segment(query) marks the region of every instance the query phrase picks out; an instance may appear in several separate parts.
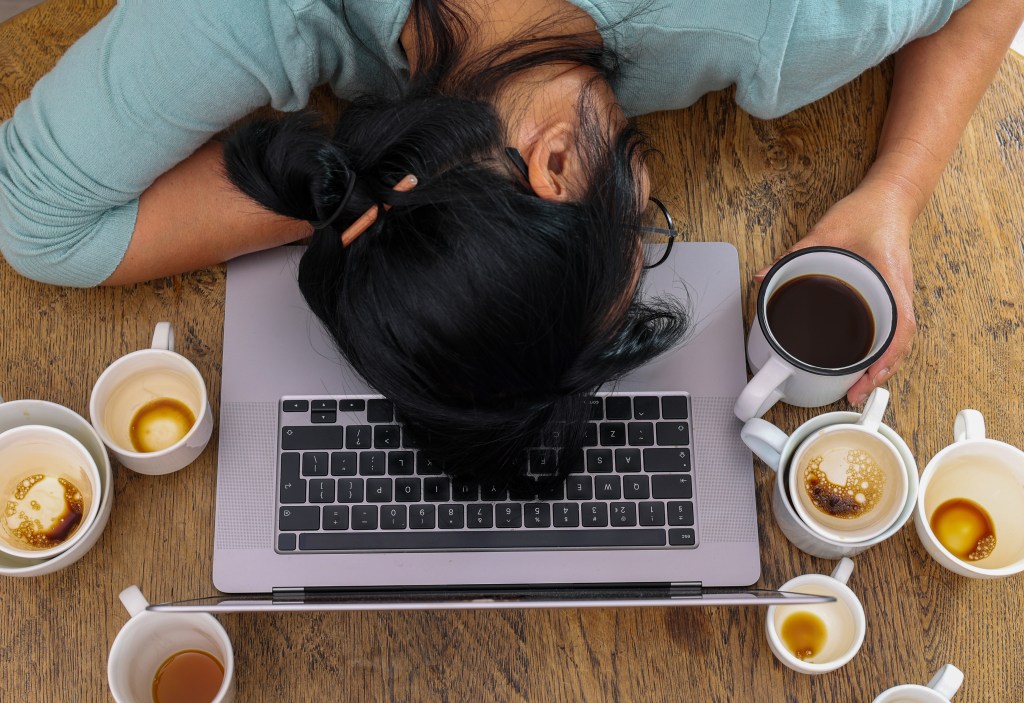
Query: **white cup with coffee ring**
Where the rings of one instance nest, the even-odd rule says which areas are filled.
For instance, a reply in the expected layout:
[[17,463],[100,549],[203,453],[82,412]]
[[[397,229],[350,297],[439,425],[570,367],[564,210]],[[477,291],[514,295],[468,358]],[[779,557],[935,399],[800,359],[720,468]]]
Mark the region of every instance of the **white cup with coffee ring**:
[[97,468],[99,487],[95,494],[96,512],[90,523],[79,527],[79,532],[63,551],[52,556],[41,558],[38,552],[30,557],[20,557],[0,550],[0,576],[31,577],[56,572],[79,560],[96,544],[106,527],[112,507],[114,490],[110,461],[106,450],[96,432],[86,420],[73,411],[61,405],[48,401],[33,399],[6,401],[0,400],[0,434],[12,429],[32,425],[56,429],[75,439],[88,453]]
[[[804,423],[789,435],[763,419],[750,419],[741,430],[741,439],[776,475],[772,498],[772,509],[778,525],[788,540],[801,550],[814,556],[831,559],[853,556],[887,539],[901,529],[913,513],[918,493],[917,463],[905,441],[881,421],[890,396],[884,388],[876,388],[869,397],[862,413],[840,411],[820,415]],[[859,442],[838,453],[839,459],[846,459],[848,450],[862,451],[867,448],[873,451],[873,467],[885,482],[866,487],[876,490],[876,500],[870,511],[835,518],[818,510],[807,491],[806,472],[797,472],[818,455],[805,449],[800,459],[806,463],[800,466],[794,461],[802,447],[814,448],[813,438],[820,437],[830,440],[844,436],[856,438]],[[847,483],[840,478],[826,474],[831,480],[824,484],[831,489],[824,494],[827,499]],[[856,505],[857,495],[846,496]],[[840,427],[841,431],[829,432],[830,427]],[[855,477],[854,472],[847,472],[847,478]]]
[[89,406],[91,422],[105,444],[122,465],[139,473],[157,475],[176,471],[192,463],[205,449],[212,434],[213,420],[205,383],[197,368],[187,359],[174,351],[174,337],[172,323],[160,322],[156,326],[151,347],[130,353],[118,359],[105,369],[93,387]]
[[993,579],[1019,574],[1024,570],[1024,451],[1007,443],[986,437],[984,418],[978,410],[966,409],[957,414],[954,424],[954,442],[937,453],[922,472],[914,525],[925,549],[943,567],[968,578]]
[[84,446],[76,438],[62,430],[44,425],[23,425],[0,432],[0,499],[5,507],[0,525],[0,552],[23,559],[49,559],[69,549],[87,534],[98,514],[101,491],[99,472],[95,461]]
[[926,686],[911,684],[899,685],[886,690],[877,697],[872,703],[948,703],[960,688],[964,680],[964,675],[962,671],[952,664],[945,664],[932,678]]
[[754,375],[741,392],[734,406],[735,415],[742,421],[760,417],[779,401],[802,407],[821,407],[841,399],[871,365],[882,356],[894,337],[897,323],[897,311],[894,297],[882,275],[866,260],[854,253],[840,248],[820,246],[801,249],[784,256],[770,268],[760,286],[756,307],[756,320],[749,331],[747,347],[748,364]]
[[850,661],[862,646],[866,631],[866,620],[862,604],[847,584],[854,567],[852,559],[843,558],[830,575],[818,574],[806,574],[792,579],[781,586],[779,590],[834,597],[836,601],[818,604],[769,606],[766,616],[766,633],[770,648],[777,658],[790,669],[807,674],[821,674],[836,670]]

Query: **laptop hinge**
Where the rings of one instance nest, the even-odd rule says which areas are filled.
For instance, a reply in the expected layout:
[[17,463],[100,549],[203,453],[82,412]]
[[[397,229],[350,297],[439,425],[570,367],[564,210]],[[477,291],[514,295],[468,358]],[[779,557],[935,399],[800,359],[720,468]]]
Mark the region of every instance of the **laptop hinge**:
[[675,598],[702,597],[703,593],[702,583],[698,581],[692,582],[674,582],[669,585],[669,589],[670,597]]

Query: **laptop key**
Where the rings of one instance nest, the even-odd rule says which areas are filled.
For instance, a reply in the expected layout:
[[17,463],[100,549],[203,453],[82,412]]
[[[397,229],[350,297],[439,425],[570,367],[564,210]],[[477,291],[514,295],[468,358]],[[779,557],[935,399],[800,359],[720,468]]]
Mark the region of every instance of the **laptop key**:
[[615,449],[615,470],[620,473],[631,472],[639,472],[641,469],[641,453],[640,449],[632,448]]
[[314,503],[333,503],[335,500],[335,479],[309,479],[309,502]]
[[652,477],[652,497],[657,498],[673,498],[692,499],[692,483],[690,474],[666,475],[662,475],[656,475]]
[[436,508],[431,504],[423,504],[421,505],[409,506],[409,527],[412,529],[434,529],[436,522],[435,512]]
[[386,530],[398,530],[406,528],[407,522],[406,506],[402,505],[383,506],[380,510],[380,528]]
[[367,411],[367,421],[373,423],[390,423],[394,421],[394,407],[392,402],[384,399],[371,399],[367,401],[366,413]]
[[414,472],[414,453],[410,451],[390,451],[387,456],[388,474],[395,475],[412,475]]
[[367,479],[366,488],[366,498],[367,502],[376,503],[388,503],[392,501],[392,483],[391,479],[385,478],[382,479],[376,478]]
[[552,508],[552,522],[555,527],[578,527],[580,523],[580,518],[579,505],[574,503],[556,503]]
[[364,480],[360,478],[348,479],[338,479],[337,494],[337,499],[339,503],[360,503],[363,501],[364,489]]
[[474,504],[467,506],[466,513],[467,528],[475,529],[493,528],[493,509],[491,504]]
[[615,474],[610,476],[601,476],[595,477],[595,498],[599,500],[613,500],[621,498],[621,478]]
[[331,475],[336,476],[354,476],[357,472],[357,458],[358,456],[356,452],[331,452],[330,456],[331,470]]
[[[671,528],[668,530],[669,536],[669,544],[674,546],[691,547],[696,546],[696,537],[695,530],[691,528]],[[300,546],[301,544],[301,535],[300,537]]]
[[603,446],[626,446],[626,425],[622,422],[602,422],[599,427],[600,444]]
[[297,466],[292,466],[286,465],[282,460],[282,466],[280,488],[280,502],[284,504],[300,504],[306,502],[306,480],[299,478],[299,471]]
[[325,530],[347,530],[349,525],[349,507],[344,505],[323,506],[322,528]]
[[503,503],[495,506],[495,526],[499,528],[518,528],[522,527],[522,506],[517,503]]
[[445,502],[450,500],[450,481],[445,477],[427,477],[424,481],[424,500],[432,502]]
[[336,400],[332,399],[320,399],[311,401],[311,412],[326,412],[328,411],[333,412],[337,410],[338,404]]
[[282,428],[281,446],[282,450],[291,450],[340,449],[344,448],[345,428],[335,425],[322,425],[318,426],[286,426]]
[[694,526],[694,514],[692,501],[670,501],[668,504],[668,520],[670,525],[677,526]]
[[637,500],[650,498],[650,488],[649,477],[645,475],[637,475],[623,478],[623,497],[629,499],[633,499]]
[[302,455],[302,474],[305,476],[328,476],[330,467],[327,452],[308,452]]
[[633,527],[637,525],[637,512],[635,503],[628,502],[617,502],[610,505],[610,524],[614,527]]
[[566,482],[566,497],[571,500],[591,500],[593,497],[593,477],[586,475],[570,475]]
[[662,411],[662,417],[665,419],[688,419],[688,405],[686,396],[666,396],[661,399]]
[[284,400],[282,403],[282,410],[285,412],[307,412],[309,409],[309,401],[305,400]]
[[299,535],[299,549],[307,551],[348,551],[473,550],[560,548],[580,548],[653,547],[666,545],[665,528],[638,528],[633,529],[575,530],[500,530],[462,531],[342,532],[303,533]]
[[608,511],[606,503],[584,503],[581,507],[581,521],[583,526],[588,527],[608,527]]
[[468,481],[452,481],[452,489],[453,499],[457,501],[474,501],[478,499],[478,488],[476,484]]
[[311,531],[320,529],[320,508],[316,506],[285,506],[279,508],[279,530],[286,532]]
[[607,473],[613,471],[613,457],[612,450],[608,449],[586,449],[586,468],[589,473]]
[[638,507],[639,519],[640,526],[662,526],[666,525],[665,506],[662,502],[641,502]]
[[373,436],[371,426],[367,425],[351,425],[345,428],[345,447],[349,449],[368,449],[372,447]]
[[632,414],[631,399],[627,396],[607,396],[605,399],[605,415],[608,420],[627,420],[632,419]]
[[551,523],[550,504],[546,503],[533,503],[524,506],[524,512],[525,526],[528,528],[543,528],[550,527]]
[[460,504],[447,504],[438,507],[438,524],[441,529],[462,529],[464,525],[464,506]]
[[654,445],[654,425],[650,422],[629,422],[627,425],[627,435],[630,446],[650,446]]
[[399,502],[405,503],[412,502],[419,502],[421,499],[421,484],[419,478],[399,478],[395,480],[395,499]]
[[366,402],[362,399],[338,399],[338,410],[341,412],[362,412],[366,406]]
[[337,414],[333,411],[313,411],[310,417],[312,423],[317,424],[333,424],[337,422]]
[[397,425],[377,425],[373,427],[373,439],[374,447],[378,449],[397,449],[401,447],[401,428]]
[[658,396],[638,396],[633,398],[633,418],[640,420],[655,420],[660,418],[660,401]]
[[660,422],[656,423],[657,444],[661,446],[684,446],[690,444],[688,422]]
[[351,516],[351,525],[353,530],[376,530],[378,523],[378,515],[377,506],[369,505],[360,505],[352,507]]
[[649,448],[643,450],[644,470],[648,472],[690,472],[690,451],[686,448]]
[[367,451],[359,454],[359,472],[361,475],[382,476],[386,474],[387,460],[385,451]]
[[297,547],[297,536],[294,534],[278,534],[278,551],[294,551]]

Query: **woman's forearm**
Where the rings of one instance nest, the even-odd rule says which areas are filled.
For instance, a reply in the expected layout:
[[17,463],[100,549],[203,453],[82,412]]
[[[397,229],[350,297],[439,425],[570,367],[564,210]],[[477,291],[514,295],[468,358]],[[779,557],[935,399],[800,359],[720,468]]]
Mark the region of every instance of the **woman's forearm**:
[[896,56],[894,83],[875,162],[865,178],[865,185],[879,185],[888,202],[912,223],[925,207],[973,112],[998,69],[1017,30],[1024,18],[1024,0],[974,0],[954,14],[939,31],[908,44]]
[[225,261],[236,256],[299,240],[311,233],[310,223],[286,218],[266,210],[251,201],[231,184],[224,172],[222,146],[216,142],[210,142],[184,161],[157,179],[140,197],[137,220],[130,244],[120,264],[102,285],[121,285],[194,270]]

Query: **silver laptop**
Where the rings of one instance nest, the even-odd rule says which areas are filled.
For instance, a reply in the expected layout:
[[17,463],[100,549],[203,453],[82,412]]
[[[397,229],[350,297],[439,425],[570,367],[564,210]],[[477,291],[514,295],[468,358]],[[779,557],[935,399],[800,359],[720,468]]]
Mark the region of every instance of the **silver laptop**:
[[686,342],[596,395],[584,467],[552,493],[528,496],[452,481],[410,446],[384,401],[341,358],[300,296],[295,277],[303,247],[284,247],[240,258],[228,264],[225,318],[213,579],[222,596],[177,604],[172,608],[217,611],[391,608],[460,608],[816,602],[822,598],[751,589],[760,572],[752,456],[741,442],[732,406],[746,381],[738,258],[734,247],[723,243],[676,243],[665,263],[647,272],[645,294],[681,298],[692,311],[694,327]]

